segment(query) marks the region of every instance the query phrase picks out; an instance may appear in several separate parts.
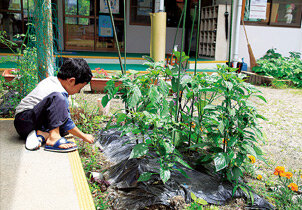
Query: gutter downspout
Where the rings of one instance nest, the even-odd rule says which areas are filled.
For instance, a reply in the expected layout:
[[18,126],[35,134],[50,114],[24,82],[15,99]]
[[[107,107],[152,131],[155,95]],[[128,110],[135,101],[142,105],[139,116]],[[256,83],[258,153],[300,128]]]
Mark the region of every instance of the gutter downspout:
[[235,22],[234,30],[234,34],[233,43],[234,43],[233,50],[232,61],[235,62],[240,62],[238,50],[240,35],[240,26],[241,16],[242,4],[242,0],[238,0],[234,6],[235,8],[236,6],[236,13],[233,15],[237,15],[234,17],[236,18],[234,22]]

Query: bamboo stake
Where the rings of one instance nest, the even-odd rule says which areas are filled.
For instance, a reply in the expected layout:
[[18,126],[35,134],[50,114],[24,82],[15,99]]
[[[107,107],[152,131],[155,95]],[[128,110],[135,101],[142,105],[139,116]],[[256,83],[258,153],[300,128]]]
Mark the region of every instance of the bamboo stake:
[[121,66],[121,70],[122,74],[125,74],[123,67],[121,58],[121,54],[119,46],[119,44],[116,32],[114,21],[112,13],[110,1],[108,0],[107,0],[107,4],[111,19],[112,27],[113,25],[114,36],[118,52],[120,65]]

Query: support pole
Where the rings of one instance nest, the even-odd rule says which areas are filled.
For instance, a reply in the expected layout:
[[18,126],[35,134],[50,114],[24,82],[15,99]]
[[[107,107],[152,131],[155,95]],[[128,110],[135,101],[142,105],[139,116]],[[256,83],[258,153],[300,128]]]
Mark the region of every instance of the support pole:
[[150,14],[151,22],[151,32],[150,51],[150,55],[156,62],[160,62],[160,61],[164,62],[165,60],[166,39],[166,13],[164,12],[159,12],[157,13],[152,13]]
[[233,43],[234,41],[233,53],[232,60],[236,62],[240,62],[239,56],[238,49],[240,34],[240,24],[241,16],[242,0],[238,0],[238,2],[236,4],[236,14],[235,25],[234,36]]
[[120,50],[119,45],[119,44],[116,31],[114,21],[112,12],[111,7],[110,1],[108,0],[107,0],[107,4],[111,19],[111,21],[113,28],[114,36],[116,45],[118,52],[120,65],[122,74],[125,74],[122,63]]
[[34,16],[35,18],[36,44],[37,52],[38,76],[39,81],[43,80],[48,76],[54,75],[53,56],[53,36],[52,19],[51,0],[34,0],[35,6]]

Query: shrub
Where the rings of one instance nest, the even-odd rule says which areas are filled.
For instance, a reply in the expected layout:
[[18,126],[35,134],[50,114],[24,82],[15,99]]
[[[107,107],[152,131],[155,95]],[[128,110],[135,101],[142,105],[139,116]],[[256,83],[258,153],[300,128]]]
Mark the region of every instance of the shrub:
[[290,52],[290,56],[288,57],[282,57],[282,55],[278,53],[276,53],[274,49],[271,49],[267,51],[267,52],[264,56],[257,61],[259,65],[253,68],[253,71],[257,73],[262,75],[271,76],[277,79],[281,79],[290,80],[298,87],[302,87],[302,66],[301,53],[297,52]]

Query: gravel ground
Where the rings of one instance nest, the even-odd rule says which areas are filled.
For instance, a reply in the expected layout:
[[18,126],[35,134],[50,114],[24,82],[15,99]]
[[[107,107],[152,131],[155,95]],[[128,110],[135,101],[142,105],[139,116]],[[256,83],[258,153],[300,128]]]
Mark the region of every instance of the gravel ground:
[[[267,101],[266,103],[256,99],[252,99],[259,112],[269,120],[265,121],[261,120],[259,122],[266,137],[266,143],[261,145],[261,146],[265,154],[264,156],[267,160],[270,166],[266,167],[285,166],[286,170],[302,170],[302,90],[292,89],[275,89],[267,87],[257,87],[263,94]],[[269,170],[273,170],[270,167]]]

